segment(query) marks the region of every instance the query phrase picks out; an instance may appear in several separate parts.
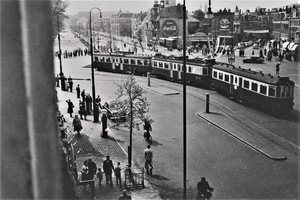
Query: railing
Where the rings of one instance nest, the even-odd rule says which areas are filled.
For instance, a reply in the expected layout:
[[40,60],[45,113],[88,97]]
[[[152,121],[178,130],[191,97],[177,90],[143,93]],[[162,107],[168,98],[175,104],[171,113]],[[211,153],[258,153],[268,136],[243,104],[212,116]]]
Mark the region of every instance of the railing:
[[126,169],[125,170],[125,188],[129,190],[132,189],[141,189],[145,187],[144,184],[144,168],[141,170],[137,168],[131,168],[133,169],[128,168]]

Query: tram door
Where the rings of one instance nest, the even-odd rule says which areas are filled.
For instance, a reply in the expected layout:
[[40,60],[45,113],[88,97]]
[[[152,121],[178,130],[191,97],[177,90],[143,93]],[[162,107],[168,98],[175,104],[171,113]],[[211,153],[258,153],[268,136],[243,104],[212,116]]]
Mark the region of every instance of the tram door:
[[241,101],[242,99],[242,79],[243,78],[239,77],[238,86],[239,84],[238,89],[238,100]]
[[174,80],[173,79],[173,65],[174,64],[170,63],[169,67],[170,71],[169,69],[170,77],[170,79]]
[[238,100],[238,81],[237,77],[236,77],[232,75],[230,75],[230,97],[234,98],[232,99]]

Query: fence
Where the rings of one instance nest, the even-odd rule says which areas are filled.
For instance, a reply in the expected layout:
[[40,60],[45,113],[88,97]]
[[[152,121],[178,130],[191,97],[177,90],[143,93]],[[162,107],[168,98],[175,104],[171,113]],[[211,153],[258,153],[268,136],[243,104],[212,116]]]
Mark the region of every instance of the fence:
[[132,189],[141,189],[145,187],[144,184],[144,168],[141,170],[137,168],[130,169],[128,168],[126,169],[125,170],[125,188],[129,190]]

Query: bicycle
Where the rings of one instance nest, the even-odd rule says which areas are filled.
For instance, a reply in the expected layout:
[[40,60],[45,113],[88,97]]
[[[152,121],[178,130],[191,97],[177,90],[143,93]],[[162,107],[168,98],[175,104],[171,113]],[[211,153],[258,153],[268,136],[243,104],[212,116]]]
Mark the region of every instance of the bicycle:
[[151,145],[153,140],[152,141],[152,137],[150,133],[149,131],[148,133],[145,129],[144,133],[144,137],[147,142]]

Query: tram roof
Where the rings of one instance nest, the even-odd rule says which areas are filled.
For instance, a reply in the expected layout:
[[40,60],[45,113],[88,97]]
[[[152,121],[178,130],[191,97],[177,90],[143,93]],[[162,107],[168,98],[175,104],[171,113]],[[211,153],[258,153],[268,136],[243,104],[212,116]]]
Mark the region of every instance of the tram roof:
[[248,69],[243,68],[224,63],[222,64],[217,64],[213,66],[213,68],[224,71],[224,72],[228,72],[232,74],[238,75],[254,80],[270,84],[279,85],[294,85],[294,82],[289,79],[289,77],[283,77],[275,75],[269,74],[265,74],[260,71],[261,72],[251,70],[250,68]]
[[[154,60],[164,61],[180,63],[183,62],[183,56],[167,56],[158,54],[153,57]],[[198,58],[192,58],[192,59],[187,56],[186,59],[186,63],[189,64],[206,64],[210,63],[211,64],[215,64],[215,59]]]
[[145,55],[136,55],[132,54],[116,53],[94,53],[94,55],[101,56],[105,56],[120,57],[128,58],[143,59],[151,59],[152,57],[153,56]]

